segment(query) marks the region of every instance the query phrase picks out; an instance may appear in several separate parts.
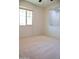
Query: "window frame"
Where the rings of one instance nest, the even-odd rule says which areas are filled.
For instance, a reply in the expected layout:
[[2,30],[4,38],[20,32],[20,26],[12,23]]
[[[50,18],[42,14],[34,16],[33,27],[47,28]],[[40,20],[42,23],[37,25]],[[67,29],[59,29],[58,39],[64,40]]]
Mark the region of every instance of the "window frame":
[[[26,10],[26,24],[24,25],[20,25],[20,14],[19,15],[19,26],[32,26],[32,25],[28,25],[27,22],[27,11],[32,11],[32,20],[33,18],[33,11],[28,9],[23,8],[19,8],[19,13],[20,13],[20,9]],[[33,24],[33,22],[31,23]]]

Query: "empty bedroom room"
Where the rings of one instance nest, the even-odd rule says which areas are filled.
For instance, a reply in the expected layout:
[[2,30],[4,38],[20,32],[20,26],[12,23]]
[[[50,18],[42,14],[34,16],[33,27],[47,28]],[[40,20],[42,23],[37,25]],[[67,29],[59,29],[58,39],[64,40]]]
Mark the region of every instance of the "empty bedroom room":
[[20,0],[19,3],[19,59],[60,59],[60,0]]

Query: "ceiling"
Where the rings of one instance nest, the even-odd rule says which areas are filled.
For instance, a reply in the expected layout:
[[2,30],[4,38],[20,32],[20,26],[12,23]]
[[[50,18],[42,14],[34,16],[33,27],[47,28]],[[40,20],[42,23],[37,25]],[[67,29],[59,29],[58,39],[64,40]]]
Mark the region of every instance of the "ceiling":
[[42,0],[42,2],[39,2],[39,0],[24,0],[31,3],[35,5],[45,7],[50,5],[56,2],[56,1],[60,1],[58,0],[52,0],[54,1],[46,0]]

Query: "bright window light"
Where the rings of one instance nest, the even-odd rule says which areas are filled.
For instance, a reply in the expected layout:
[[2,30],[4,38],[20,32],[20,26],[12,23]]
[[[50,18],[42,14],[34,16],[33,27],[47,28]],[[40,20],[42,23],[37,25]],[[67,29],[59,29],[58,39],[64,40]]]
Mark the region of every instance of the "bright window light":
[[27,11],[27,25],[32,25],[32,11]]
[[32,11],[21,9],[20,10],[20,25],[32,25]]
[[20,9],[20,25],[26,25],[26,10]]

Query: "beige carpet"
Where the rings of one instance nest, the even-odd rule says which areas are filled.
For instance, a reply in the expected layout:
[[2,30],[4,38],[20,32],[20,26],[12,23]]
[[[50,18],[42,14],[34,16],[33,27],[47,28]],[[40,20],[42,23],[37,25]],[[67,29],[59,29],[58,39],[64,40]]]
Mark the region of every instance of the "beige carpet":
[[20,55],[20,59],[22,57],[28,59],[26,58],[33,59],[60,59],[60,41],[55,39],[56,38],[52,38],[44,36],[35,36],[37,37],[25,38],[21,38],[19,41],[20,46],[19,47],[20,51],[19,49],[20,54],[19,52]]

